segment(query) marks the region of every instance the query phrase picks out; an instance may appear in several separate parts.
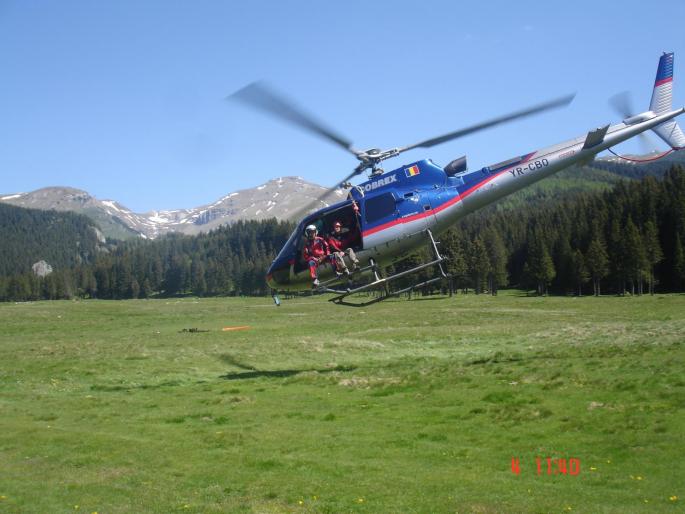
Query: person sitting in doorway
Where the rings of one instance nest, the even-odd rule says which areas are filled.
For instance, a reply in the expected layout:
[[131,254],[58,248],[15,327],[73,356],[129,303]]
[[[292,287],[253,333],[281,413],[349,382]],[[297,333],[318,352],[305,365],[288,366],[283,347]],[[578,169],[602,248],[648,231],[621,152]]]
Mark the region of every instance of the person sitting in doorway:
[[353,265],[353,270],[356,271],[359,269],[359,262],[353,250],[349,244],[352,239],[349,229],[346,234],[342,232],[342,223],[336,220],[333,225],[333,232],[328,236],[327,240],[336,268],[336,273],[339,277],[343,273],[349,276],[350,272],[343,258],[347,255]]
[[330,250],[327,241],[323,238],[318,236],[316,226],[310,225],[305,228],[306,241],[303,250],[302,258],[308,264],[313,287],[318,287],[320,283],[318,279],[318,266],[330,259]]

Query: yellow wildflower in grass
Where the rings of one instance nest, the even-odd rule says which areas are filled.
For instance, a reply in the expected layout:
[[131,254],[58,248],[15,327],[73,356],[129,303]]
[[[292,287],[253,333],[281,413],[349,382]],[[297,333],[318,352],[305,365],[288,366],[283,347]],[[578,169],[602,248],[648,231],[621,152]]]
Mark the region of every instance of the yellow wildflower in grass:
[[636,478],[637,480],[641,480],[644,478],[641,476],[637,476]]
[[611,463],[611,460],[609,460],[605,461],[609,464]]
[[675,495],[671,496],[669,498],[670,501],[677,501],[678,497]]
[[301,505],[303,505],[304,501],[303,503],[303,500],[298,500],[298,504]]
[[596,471],[597,469],[596,467],[592,466],[590,468],[591,471]]
[[0,495],[0,500],[3,500],[7,498],[5,495]]
[[364,498],[358,498],[357,501],[357,503],[361,503],[360,504],[364,502]]

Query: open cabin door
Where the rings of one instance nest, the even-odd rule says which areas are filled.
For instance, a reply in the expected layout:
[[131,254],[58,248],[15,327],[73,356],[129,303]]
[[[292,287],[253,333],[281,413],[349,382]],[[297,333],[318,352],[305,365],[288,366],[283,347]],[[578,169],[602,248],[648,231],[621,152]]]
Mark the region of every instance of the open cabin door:
[[355,252],[363,249],[362,230],[362,226],[360,218],[351,201],[348,201],[343,204],[337,204],[330,208],[321,210],[307,217],[300,226],[301,233],[297,242],[295,255],[293,257],[295,262],[294,267],[295,274],[308,269],[308,265],[302,258],[302,254],[305,243],[305,228],[310,225],[314,225],[317,229],[318,235],[325,238],[333,232],[333,224],[337,221],[341,223],[343,235],[348,236],[348,246],[352,248]]

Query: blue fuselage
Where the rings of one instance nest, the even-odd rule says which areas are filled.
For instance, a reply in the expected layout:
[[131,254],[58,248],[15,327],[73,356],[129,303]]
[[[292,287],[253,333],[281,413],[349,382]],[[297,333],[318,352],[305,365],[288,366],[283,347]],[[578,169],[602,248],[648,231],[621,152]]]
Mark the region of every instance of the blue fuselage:
[[[350,211],[353,200],[360,208],[356,215],[360,237],[356,251],[363,264],[372,258],[383,267],[394,263],[426,243],[425,230],[430,229],[436,236],[447,230],[461,217],[571,165],[591,161],[597,153],[682,114],[683,108],[629,125],[622,123],[603,129],[599,142],[594,142],[590,134],[520,156],[476,171],[449,176],[444,169],[429,160],[422,160],[376,176],[350,190],[349,199],[316,212],[303,219],[268,270],[267,282],[271,288],[281,290],[300,290],[312,287],[309,272],[301,262],[304,227],[313,223],[325,230],[329,221],[335,218],[337,213],[345,214]],[[321,266],[323,278],[333,275],[332,268]]]

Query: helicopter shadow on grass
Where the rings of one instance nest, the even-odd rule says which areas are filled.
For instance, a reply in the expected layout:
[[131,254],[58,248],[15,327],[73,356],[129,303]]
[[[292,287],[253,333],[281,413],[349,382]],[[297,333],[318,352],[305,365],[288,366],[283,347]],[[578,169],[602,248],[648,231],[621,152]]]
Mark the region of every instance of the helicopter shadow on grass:
[[330,368],[318,369],[314,368],[298,369],[264,370],[259,370],[250,365],[240,362],[233,356],[229,354],[223,354],[218,357],[224,362],[245,370],[241,372],[228,373],[219,377],[228,380],[242,380],[266,377],[267,378],[285,378],[307,372],[325,373],[338,372],[348,372],[357,369],[355,366],[338,366]]

